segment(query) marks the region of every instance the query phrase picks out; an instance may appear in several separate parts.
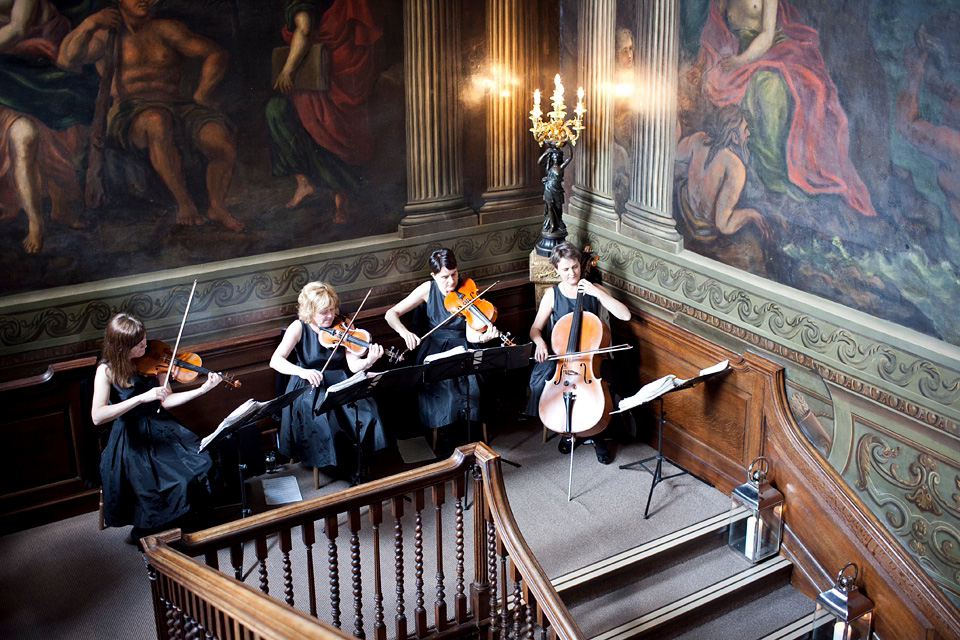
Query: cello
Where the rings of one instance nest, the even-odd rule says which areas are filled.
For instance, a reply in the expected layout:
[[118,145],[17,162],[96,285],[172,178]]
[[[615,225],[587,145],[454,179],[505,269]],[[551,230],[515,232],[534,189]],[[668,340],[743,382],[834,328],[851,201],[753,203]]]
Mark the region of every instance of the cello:
[[600,355],[596,353],[609,345],[609,329],[596,314],[583,310],[583,290],[578,290],[575,309],[558,320],[551,334],[551,345],[559,364],[553,377],[545,386],[539,402],[539,414],[542,422],[548,428],[569,437],[576,436],[586,438],[600,433],[609,424],[612,401],[606,382],[600,376]]

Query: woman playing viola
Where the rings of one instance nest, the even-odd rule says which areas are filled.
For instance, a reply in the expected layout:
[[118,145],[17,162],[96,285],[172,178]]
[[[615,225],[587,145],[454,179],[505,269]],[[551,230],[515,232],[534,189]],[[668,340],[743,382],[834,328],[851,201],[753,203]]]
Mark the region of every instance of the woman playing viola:
[[[429,258],[431,279],[419,285],[406,297],[385,313],[385,320],[401,337],[409,350],[419,347],[417,362],[422,363],[425,357],[460,346],[469,347],[471,343],[482,343],[498,337],[500,332],[493,325],[480,333],[470,328],[462,316],[447,322],[423,340],[405,326],[400,318],[422,304],[426,304],[426,313],[429,325],[428,329],[433,329],[448,319],[451,314],[444,306],[445,297],[459,288],[461,281],[455,255],[451,249],[443,248],[433,252]],[[469,420],[478,421],[480,393],[476,376],[457,377],[425,385],[420,394],[420,405],[419,410],[421,422],[430,429],[438,429],[467,418],[467,407],[469,401],[470,413]]]
[[360,446],[380,450],[388,446],[375,401],[370,398],[363,398],[347,406],[341,406],[318,416],[313,410],[323,398],[327,387],[347,379],[354,373],[370,369],[383,354],[383,347],[370,343],[365,355],[361,356],[345,349],[342,344],[335,349],[336,341],[328,347],[321,340],[322,328],[332,328],[338,322],[339,298],[332,286],[322,282],[310,282],[301,290],[298,300],[298,318],[290,324],[270,360],[270,366],[279,373],[289,376],[286,393],[308,385],[313,388],[299,396],[290,406],[281,411],[280,452],[316,468],[338,467],[342,473],[362,473],[363,469],[351,469],[357,455],[338,456],[338,447],[355,451]]
[[[525,412],[529,416],[538,417],[540,398],[547,380],[552,378],[556,370],[556,361],[547,359],[549,354],[550,331],[560,318],[574,310],[579,290],[584,292],[583,310],[598,314],[601,308],[621,320],[628,321],[632,315],[626,305],[616,299],[602,286],[581,278],[582,253],[571,242],[563,242],[554,247],[551,253],[550,260],[560,279],[560,283],[554,287],[545,291],[529,334],[536,346],[535,357],[537,363],[531,372],[530,385],[531,393]],[[602,437],[594,436],[593,441],[599,463],[608,464],[613,461],[608,448]],[[559,448],[562,453],[569,453],[570,442],[568,438],[560,437]],[[608,373],[603,373],[601,378],[610,379]]]
[[131,315],[120,313],[111,318],[105,330],[102,357],[95,373],[91,417],[95,426],[114,420],[107,444],[102,453],[100,467],[104,504],[104,523],[109,526],[133,525],[130,538],[137,542],[146,533],[176,526],[200,525],[202,519],[209,516],[212,462],[209,453],[198,453],[200,439],[176,421],[165,409],[181,405],[205,393],[219,384],[222,376],[211,372],[202,386],[189,391],[173,393],[168,385],[160,386],[155,376],[148,378],[138,374],[134,360],[144,355],[147,343],[143,322]]

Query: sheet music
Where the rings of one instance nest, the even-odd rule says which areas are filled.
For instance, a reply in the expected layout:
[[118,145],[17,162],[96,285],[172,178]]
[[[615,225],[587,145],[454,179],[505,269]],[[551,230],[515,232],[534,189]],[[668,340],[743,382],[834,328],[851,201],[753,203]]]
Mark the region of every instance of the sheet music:
[[366,371],[359,371],[347,379],[332,385],[327,388],[327,393],[339,391],[350,387],[368,378],[377,375]]
[[301,501],[302,497],[296,477],[292,476],[277,476],[275,477],[261,478],[261,482],[264,494],[265,502],[268,505],[278,505]]
[[445,351],[427,356],[423,361],[425,364],[431,362],[463,353],[467,353],[468,349],[461,345],[455,347]]
[[253,399],[249,399],[238,407],[232,412],[220,423],[215,431],[201,440],[199,451],[201,452],[223,431],[259,409],[263,404]]
[[637,393],[620,401],[617,410],[610,413],[619,413],[651,401],[675,388],[690,384],[694,384],[702,380],[722,372],[729,368],[729,360],[725,360],[701,370],[697,376],[686,380],[677,378],[674,374],[669,374],[642,387]]

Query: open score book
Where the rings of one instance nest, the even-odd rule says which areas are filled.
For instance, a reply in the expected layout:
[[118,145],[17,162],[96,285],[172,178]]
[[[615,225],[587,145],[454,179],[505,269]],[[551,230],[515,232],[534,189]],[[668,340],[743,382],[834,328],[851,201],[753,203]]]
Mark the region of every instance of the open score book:
[[701,370],[697,376],[689,379],[681,379],[672,374],[667,375],[644,386],[635,394],[620,401],[617,410],[610,413],[617,413],[625,411],[651,401],[674,389],[692,386],[708,378],[723,372],[730,368],[728,359]]

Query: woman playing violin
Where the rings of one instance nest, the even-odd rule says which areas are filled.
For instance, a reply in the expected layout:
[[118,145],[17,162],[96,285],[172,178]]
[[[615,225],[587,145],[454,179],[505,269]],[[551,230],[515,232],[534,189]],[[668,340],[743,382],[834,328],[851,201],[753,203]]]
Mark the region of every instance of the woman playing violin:
[[[371,343],[362,356],[351,351],[325,331],[338,325],[339,298],[331,285],[321,282],[310,282],[301,290],[298,300],[298,318],[289,325],[270,360],[270,366],[279,373],[289,376],[286,393],[310,384],[312,389],[302,394],[288,407],[282,410],[280,433],[280,452],[316,468],[337,467],[343,475],[364,470],[351,468],[357,455],[338,455],[338,449],[356,451],[355,447],[363,446],[378,450],[388,446],[375,401],[370,398],[359,399],[354,406],[341,406],[317,416],[313,409],[322,400],[327,387],[347,379],[350,375],[371,368],[383,354],[383,347]],[[361,432],[357,436],[358,420]]]
[[[481,333],[470,328],[463,316],[447,321],[451,314],[444,306],[445,297],[459,289],[461,281],[454,252],[446,247],[433,252],[429,259],[431,279],[419,285],[406,297],[385,313],[386,322],[400,335],[409,350],[419,347],[417,362],[422,363],[425,357],[460,346],[469,347],[471,343],[482,343],[498,337],[500,332],[493,325]],[[419,411],[421,421],[427,428],[438,429],[467,418],[466,412],[469,398],[470,420],[477,421],[479,417],[480,390],[476,375],[449,379],[427,385],[421,390]],[[421,338],[405,326],[400,318],[424,303],[430,330],[445,322],[442,327],[434,331],[421,343]]]
[[161,387],[155,376],[149,378],[139,374],[134,361],[143,355],[147,345],[145,328],[141,320],[125,312],[112,317],[105,330],[102,357],[95,374],[91,417],[96,426],[114,420],[108,442],[102,453],[100,466],[104,504],[104,523],[109,526],[133,525],[130,538],[136,541],[147,533],[177,526],[199,526],[209,514],[212,462],[209,453],[198,453],[200,439],[174,419],[165,409],[181,405],[216,387],[222,381],[219,374],[211,373],[200,387],[188,391],[173,393],[167,383]]
[[[584,292],[583,310],[598,314],[601,308],[621,320],[628,321],[632,315],[626,305],[616,299],[602,286],[581,278],[582,253],[571,242],[563,242],[554,247],[551,253],[550,260],[560,279],[560,283],[554,287],[545,291],[529,334],[536,346],[535,357],[537,362],[532,371],[530,381],[531,394],[525,412],[528,416],[539,417],[539,403],[546,381],[552,378],[556,369],[556,361],[546,359],[550,356],[549,341],[549,332],[559,319],[574,309],[579,290]],[[598,460],[605,465],[613,460],[605,441],[599,436],[594,436],[593,440]],[[569,453],[571,443],[568,438],[560,437],[559,448],[562,453]],[[610,376],[605,373],[601,376],[607,380]]]

